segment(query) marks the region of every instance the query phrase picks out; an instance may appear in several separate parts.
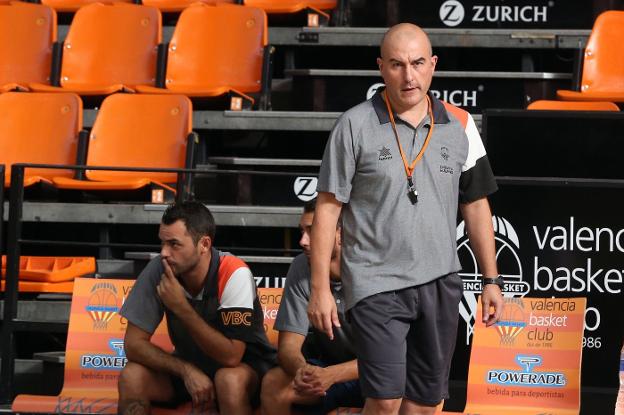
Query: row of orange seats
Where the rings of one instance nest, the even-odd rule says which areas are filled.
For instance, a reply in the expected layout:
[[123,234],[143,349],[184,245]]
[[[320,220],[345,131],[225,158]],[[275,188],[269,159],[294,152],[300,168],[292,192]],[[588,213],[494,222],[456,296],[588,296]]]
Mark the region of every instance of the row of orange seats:
[[268,35],[266,13],[260,8],[226,4],[210,5],[196,3],[182,11],[169,46],[164,85],[161,89],[156,87],[158,47],[162,40],[161,14],[156,7],[122,3],[107,5],[95,3],[82,7],[75,15],[62,48],[58,86],[51,85],[50,75],[53,64],[53,47],[57,34],[56,15],[53,9],[44,5],[15,2],[8,6],[0,6],[0,38],[12,40],[0,42],[0,90],[4,92],[14,90],[28,90],[44,92],[73,92],[83,95],[106,95],[120,91],[132,92],[184,94],[188,96],[213,97],[230,93],[254,100],[246,94],[260,93],[264,57]]
[[[32,93],[11,92],[0,95],[0,164],[4,164],[10,172],[10,166],[16,163],[23,163],[143,168],[178,168],[192,167],[192,159],[186,154],[197,142],[198,138],[192,131],[192,104],[188,97],[182,95],[112,94],[104,100],[90,132],[82,131],[82,101],[78,95],[71,93]],[[83,178],[76,178],[74,170],[45,168],[25,168],[24,187],[43,182],[60,189],[70,189],[90,191],[132,191],[150,186],[175,192],[171,184],[176,182],[178,174],[166,172],[86,170]],[[10,186],[10,173],[5,178],[5,186]]]
[[[76,14],[62,49],[62,60],[58,65],[59,87],[51,86],[50,74],[52,65],[53,45],[56,40],[56,13],[48,6],[14,2],[9,6],[0,6],[0,38],[12,40],[0,43],[0,90],[69,91],[85,95],[105,95],[119,91],[133,91],[155,93],[180,93],[188,96],[213,97],[230,93],[254,102],[249,95],[260,92],[263,86],[263,64],[267,57],[267,14],[260,8],[227,4],[209,5],[197,3],[185,9],[181,14],[168,47],[163,87],[156,87],[158,46],[161,42],[161,14],[155,7],[120,3],[105,5],[97,3],[82,7]],[[585,51],[581,91],[558,91],[559,99],[568,100],[624,102],[624,11],[607,11],[597,18]]]
[[[248,6],[261,8],[270,14],[290,14],[297,13],[304,10],[312,10],[318,13],[325,14],[324,11],[331,10],[337,7],[337,0],[141,0],[141,4],[157,7],[161,12],[179,12],[193,3],[197,1],[208,4],[226,3],[235,4],[243,4]],[[75,12],[81,7],[98,1],[103,3],[110,4],[114,2],[137,3],[137,1],[131,0],[41,0],[40,3],[51,7],[57,11],[62,12]],[[13,0],[0,0],[0,5],[5,4],[10,4]]]

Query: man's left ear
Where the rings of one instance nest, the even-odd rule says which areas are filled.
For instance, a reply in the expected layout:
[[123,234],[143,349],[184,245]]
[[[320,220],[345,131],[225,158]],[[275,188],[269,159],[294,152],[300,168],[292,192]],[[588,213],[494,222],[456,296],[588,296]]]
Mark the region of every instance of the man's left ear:
[[199,240],[201,251],[202,253],[206,253],[209,252],[212,246],[212,241],[210,237],[208,236],[204,236]]
[[435,67],[437,63],[438,59],[437,55],[433,55],[431,58],[432,65],[433,65],[435,69]]

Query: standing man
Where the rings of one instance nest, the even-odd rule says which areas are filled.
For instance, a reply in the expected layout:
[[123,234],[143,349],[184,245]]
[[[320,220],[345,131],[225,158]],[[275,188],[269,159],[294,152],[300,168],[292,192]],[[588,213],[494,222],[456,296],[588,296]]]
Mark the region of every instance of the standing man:
[[[196,202],[184,202],[170,206],[164,213],[158,234],[162,245],[160,255],[152,260],[139,276],[119,314],[129,320],[124,342],[128,361],[119,378],[119,414],[138,414],[149,413],[151,401],[175,405],[186,400],[192,400],[195,408],[203,413],[217,407],[224,414],[252,414],[252,402],[257,395],[262,376],[274,363],[275,351],[268,342],[263,326],[263,313],[258,300],[252,273],[243,261],[233,256],[224,254],[214,248],[215,224],[212,214],[203,204]],[[149,341],[162,319],[166,315],[169,332],[175,351],[170,355]]]
[[345,406],[361,407],[363,403],[359,386],[357,364],[350,337],[351,331],[345,317],[344,299],[340,277],[340,261],[341,249],[340,226],[334,229],[334,239],[329,268],[329,284],[340,322],[342,326],[334,331],[335,336],[332,341],[323,334],[314,332],[311,336],[314,348],[321,355],[312,360],[303,355],[302,348],[311,327],[306,312],[310,295],[310,236],[316,201],[306,203],[300,222],[301,238],[299,242],[304,252],[295,258],[289,269],[283,294],[274,327],[279,333],[278,361],[279,366],[270,370],[263,379],[262,390],[262,415],[279,415],[290,414],[292,404],[315,406],[319,413],[325,414],[338,407]]
[[502,311],[503,303],[496,263],[493,227],[487,196],[497,189],[483,145],[472,117],[464,111],[438,100],[428,92],[437,60],[427,36],[419,27],[409,24],[400,24],[388,30],[381,44],[381,55],[377,62],[386,87],[369,100],[345,112],[334,126],[323,157],[318,186],[319,193],[311,243],[312,292],[308,312],[311,322],[332,339],[334,327],[340,327],[328,282],[329,266],[336,222],[342,210],[342,278],[348,315],[353,327],[361,388],[366,400],[363,414],[433,414],[436,405],[448,396],[448,376],[456,337],[459,303],[462,293],[462,281],[457,273],[461,268],[456,252],[456,223],[458,202],[479,265],[484,275],[483,319],[489,326],[497,321]]

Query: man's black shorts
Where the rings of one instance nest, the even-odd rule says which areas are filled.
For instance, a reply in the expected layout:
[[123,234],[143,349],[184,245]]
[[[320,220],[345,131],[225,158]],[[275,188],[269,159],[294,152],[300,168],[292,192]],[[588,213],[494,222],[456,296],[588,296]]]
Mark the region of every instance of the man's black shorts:
[[435,405],[448,397],[448,376],[456,339],[458,319],[458,305],[463,292],[462,281],[457,274],[453,273],[425,284],[400,290],[381,293],[363,299],[347,312],[353,327],[361,388],[364,396],[368,398],[383,399],[405,398],[421,404]]

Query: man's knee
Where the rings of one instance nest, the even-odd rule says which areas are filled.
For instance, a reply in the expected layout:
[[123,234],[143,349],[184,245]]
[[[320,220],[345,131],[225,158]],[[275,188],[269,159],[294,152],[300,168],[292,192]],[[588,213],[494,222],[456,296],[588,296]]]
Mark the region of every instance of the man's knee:
[[381,414],[385,415],[388,414],[397,414],[401,406],[401,399],[379,399],[367,398],[366,401],[364,414]]
[[233,368],[222,368],[217,371],[215,375],[214,382],[218,400],[221,404],[225,401],[236,402],[241,402],[242,399],[248,400],[255,389],[257,385],[257,377],[254,371],[241,366]]
[[402,401],[400,411],[400,415],[433,415],[437,411],[442,411],[444,402],[443,400],[437,405],[422,404],[412,400],[405,398]]
[[161,372],[157,372],[147,367],[137,363],[132,362],[128,362],[120,374],[118,384],[119,397],[120,401],[132,400],[151,401],[167,401],[173,398],[174,393],[170,377],[166,374]]
[[127,394],[136,394],[142,392],[151,374],[151,372],[145,366],[132,362],[127,362],[126,366],[121,371],[118,382],[118,387],[121,398],[122,397]]
[[286,373],[281,367],[275,367],[267,372],[263,378],[261,389],[261,396],[262,402],[289,401],[292,399],[288,399],[293,395],[291,385],[292,377]]

